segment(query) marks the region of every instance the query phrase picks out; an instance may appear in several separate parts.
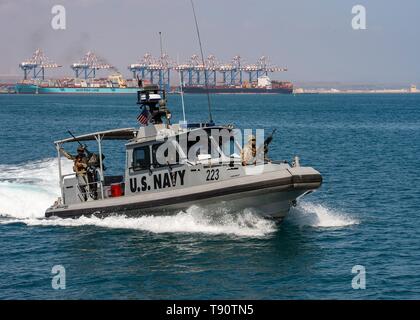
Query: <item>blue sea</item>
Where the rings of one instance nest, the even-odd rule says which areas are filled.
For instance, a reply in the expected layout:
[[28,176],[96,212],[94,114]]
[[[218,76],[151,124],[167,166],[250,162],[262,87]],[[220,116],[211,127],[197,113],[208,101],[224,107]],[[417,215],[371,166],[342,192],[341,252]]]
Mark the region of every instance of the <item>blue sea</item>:
[[[48,96],[0,95],[0,299],[420,299],[420,95],[379,95],[226,95],[212,96],[213,116],[217,123],[233,123],[240,128],[277,130],[270,152],[271,158],[291,160],[297,154],[303,165],[312,166],[322,173],[325,182],[319,190],[301,200],[281,225],[258,217],[251,212],[225,212],[222,206],[216,214],[194,206],[173,216],[129,218],[124,217],[65,219],[44,219],[44,212],[55,200],[59,193],[56,153],[52,141],[68,136],[69,129],[78,134],[115,128],[136,126],[137,107],[135,95],[105,96]],[[207,121],[207,96],[185,95],[187,121]],[[124,146],[114,142],[105,143],[106,164],[110,173],[122,171],[124,159]],[[57,265],[65,267],[65,289],[54,290],[52,268]],[[365,289],[353,289],[352,282],[357,273],[352,273],[353,266],[362,266],[365,271]],[[182,117],[180,96],[169,96],[169,105],[175,122]],[[72,162],[64,162],[65,169],[71,171]]]

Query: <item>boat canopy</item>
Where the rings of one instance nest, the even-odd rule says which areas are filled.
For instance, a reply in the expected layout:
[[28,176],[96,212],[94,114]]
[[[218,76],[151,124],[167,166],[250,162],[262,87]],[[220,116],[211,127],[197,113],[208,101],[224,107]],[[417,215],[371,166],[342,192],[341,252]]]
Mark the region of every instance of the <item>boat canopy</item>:
[[86,134],[68,138],[66,139],[60,140],[53,142],[56,144],[60,144],[81,141],[88,141],[100,139],[101,140],[129,140],[135,138],[138,130],[134,128],[122,128],[120,129],[116,129]]

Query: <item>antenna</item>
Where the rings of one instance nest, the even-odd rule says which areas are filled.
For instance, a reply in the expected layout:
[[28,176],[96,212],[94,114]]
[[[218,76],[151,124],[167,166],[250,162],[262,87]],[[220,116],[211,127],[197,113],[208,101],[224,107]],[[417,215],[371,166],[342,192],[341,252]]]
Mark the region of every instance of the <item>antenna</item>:
[[[159,31],[160,47],[160,59],[158,63],[159,65],[160,70],[159,71],[160,75],[159,76],[159,86],[162,90],[164,87],[164,74],[161,73],[163,72],[162,68],[164,68],[164,58],[162,40],[162,32]],[[169,78],[169,70],[168,72],[168,76]],[[169,83],[169,79],[168,78],[168,83]],[[170,88],[167,89],[170,91]],[[167,67],[169,67],[168,65]]]
[[159,30],[160,45],[160,58],[163,59],[163,53],[162,38],[162,34]]
[[[178,72],[179,79],[180,85],[180,90],[182,106],[183,116],[183,120],[184,124],[186,123],[185,110],[184,98],[183,91],[183,85],[181,77],[181,72]],[[177,63],[179,66],[179,55],[177,55]]]
[[[193,0],[190,0],[194,17],[197,35],[199,43],[200,49],[201,57],[203,68],[205,68],[205,62],[204,57],[201,40],[198,23],[197,20],[194,5]],[[212,123],[213,123],[212,115],[211,110],[210,94],[209,93],[208,83],[207,72],[205,72],[205,86],[207,94],[208,105],[209,117],[209,122]]]

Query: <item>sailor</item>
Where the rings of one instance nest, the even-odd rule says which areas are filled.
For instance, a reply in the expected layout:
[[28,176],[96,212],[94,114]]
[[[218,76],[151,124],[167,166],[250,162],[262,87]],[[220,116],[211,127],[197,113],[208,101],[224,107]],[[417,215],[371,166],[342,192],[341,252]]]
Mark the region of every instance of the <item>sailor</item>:
[[[83,162],[86,164],[88,163],[88,159],[85,152],[85,147],[81,146],[80,145],[77,149],[77,155],[72,155],[67,152],[62,148],[60,148],[60,151],[66,158],[75,162],[77,157],[81,157]],[[76,172],[76,168],[74,166],[73,168],[74,172]]]
[[[98,155],[97,154],[88,152],[87,172],[87,176],[90,192],[91,197],[95,200],[99,199],[98,198],[98,193],[97,191],[98,187],[97,182],[99,181],[98,176],[98,170],[100,167],[100,160]],[[105,157],[102,153],[101,158],[102,156],[102,163],[105,158]],[[102,166],[103,170],[107,170],[103,164]]]
[[77,156],[72,155],[67,152],[62,148],[60,148],[60,152],[67,158],[74,161],[73,170],[76,174],[78,180],[78,184],[82,193],[83,198],[87,201],[87,191],[88,181],[87,177],[88,159],[85,152],[85,148],[82,145],[77,148]]
[[248,144],[244,146],[244,147],[241,152],[241,157],[242,165],[245,166],[251,164],[256,164],[256,159],[255,159],[257,151],[256,148],[256,139],[254,135],[250,135],[248,139]]
[[77,155],[74,161],[74,169],[82,195],[85,201],[87,201],[87,188],[88,184],[87,173],[87,165],[84,159],[86,158],[81,155]]

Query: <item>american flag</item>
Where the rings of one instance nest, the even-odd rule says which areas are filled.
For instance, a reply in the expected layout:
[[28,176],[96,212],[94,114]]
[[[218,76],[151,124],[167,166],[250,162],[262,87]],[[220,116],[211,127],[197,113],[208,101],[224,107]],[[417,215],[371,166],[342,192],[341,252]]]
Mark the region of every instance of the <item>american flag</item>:
[[150,115],[149,111],[145,108],[144,108],[142,112],[137,116],[137,120],[140,124],[145,125],[147,125],[149,121]]

